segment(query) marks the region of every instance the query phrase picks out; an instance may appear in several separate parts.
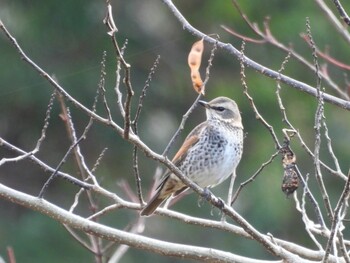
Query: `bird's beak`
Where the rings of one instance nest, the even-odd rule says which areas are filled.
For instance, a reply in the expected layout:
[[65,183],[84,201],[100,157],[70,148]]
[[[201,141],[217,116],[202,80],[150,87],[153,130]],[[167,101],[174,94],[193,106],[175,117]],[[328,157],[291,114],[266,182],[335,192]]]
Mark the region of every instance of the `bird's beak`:
[[209,108],[209,103],[205,101],[199,100],[198,103],[202,106],[206,108]]

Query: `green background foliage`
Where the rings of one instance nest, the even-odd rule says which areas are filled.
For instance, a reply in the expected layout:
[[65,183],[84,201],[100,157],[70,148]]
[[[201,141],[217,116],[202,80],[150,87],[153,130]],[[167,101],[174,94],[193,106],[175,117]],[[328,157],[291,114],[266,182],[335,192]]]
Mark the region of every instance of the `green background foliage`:
[[[67,91],[85,105],[92,105],[99,80],[102,53],[107,50],[106,73],[106,88],[113,115],[121,124],[120,114],[117,109],[114,91],[116,62],[113,47],[102,21],[105,14],[105,1],[86,0],[66,1],[19,1],[1,0],[0,5],[0,17],[32,60],[55,77]],[[154,150],[161,153],[179,124],[183,115],[197,96],[191,86],[187,56],[193,42],[197,40],[186,32],[161,1],[112,1],[115,21],[119,31],[117,37],[120,44],[129,39],[124,59],[131,65],[132,82],[135,93],[132,109],[135,113],[137,101],[154,60],[160,54],[161,60],[146,97],[139,125],[140,137]],[[39,137],[52,87],[20,58],[7,39],[0,33],[0,136],[24,150],[31,150]],[[93,256],[73,239],[60,224],[40,214],[0,200],[0,255],[6,258],[6,246],[13,247],[18,262],[93,262]],[[251,20],[261,27],[265,17],[269,16],[271,29],[276,38],[287,45],[291,43],[296,51],[312,62],[311,50],[298,34],[306,31],[305,20],[309,16],[315,42],[322,50],[328,45],[331,56],[348,62],[348,45],[335,31],[313,1],[266,1],[240,1],[241,7]],[[304,231],[303,223],[292,198],[286,198],[280,189],[283,172],[279,157],[250,184],[241,193],[234,208],[262,232],[314,247]],[[212,68],[205,99],[209,100],[217,96],[227,96],[235,99],[241,110],[246,134],[244,154],[237,172],[237,185],[250,177],[276,150],[270,134],[256,119],[244,95],[240,79],[239,60],[218,49]],[[108,150],[97,172],[99,182],[109,190],[125,196],[118,183],[125,179],[134,190],[132,163],[132,146],[106,127],[96,123],[81,146],[87,162],[91,168],[100,153],[107,146]],[[155,216],[147,220],[145,234],[170,241],[224,249],[241,255],[265,258],[272,258],[255,242],[220,232],[193,226]],[[221,41],[231,43],[239,49],[242,41],[222,30],[221,25],[225,25],[244,35],[257,38],[248,28],[230,1],[210,1],[189,0],[174,2],[192,25],[208,34],[219,34]],[[282,84],[282,95],[290,120],[300,131],[308,145],[313,149],[314,139],[314,116],[317,100]],[[274,128],[281,141],[283,124],[275,96],[276,82],[247,68],[246,72],[249,89],[261,113]],[[33,195],[37,195],[49,175],[27,161],[0,167],[0,182]],[[55,103],[46,139],[38,156],[55,168],[70,145],[64,126],[59,117],[59,104]],[[345,110],[326,104],[326,115],[336,154],[344,171],[348,169],[349,152],[347,143],[349,139],[349,115]],[[278,71],[286,54],[268,44],[260,45],[247,43],[245,52],[249,57],[270,68]],[[66,209],[72,204],[77,188],[58,178],[49,188],[45,198]],[[198,197],[192,193],[173,207],[196,216],[219,218],[218,212],[207,204],[198,205]],[[321,198],[314,176],[313,162],[294,140],[292,146],[298,158],[298,164],[302,172],[310,175],[310,187],[315,190],[316,198]],[[316,82],[316,75],[292,58],[286,67],[285,74],[314,86]],[[102,223],[121,228],[136,220],[138,214],[129,212],[113,212],[102,219]],[[157,163],[140,155],[140,169],[145,192],[150,188]],[[121,262],[137,262],[141,256],[146,261],[178,262],[132,248]],[[172,150],[171,157],[187,133],[205,117],[203,109],[196,109],[190,117],[180,140]],[[332,205],[336,201],[342,186],[340,180],[327,174],[325,182],[330,189]],[[89,119],[69,104],[77,132],[80,135]],[[328,70],[341,87],[347,85],[343,72],[329,65]],[[74,174],[77,170],[71,158],[61,170]],[[225,198],[228,186],[224,184],[212,190],[219,196]],[[207,45],[201,65],[203,70],[206,66],[211,47]],[[84,199],[78,213],[88,215],[90,210]],[[321,155],[325,162],[333,166],[328,154],[324,150]],[[14,154],[0,148],[0,158]],[[97,197],[100,208],[111,203]],[[326,85],[326,92],[333,93]]]

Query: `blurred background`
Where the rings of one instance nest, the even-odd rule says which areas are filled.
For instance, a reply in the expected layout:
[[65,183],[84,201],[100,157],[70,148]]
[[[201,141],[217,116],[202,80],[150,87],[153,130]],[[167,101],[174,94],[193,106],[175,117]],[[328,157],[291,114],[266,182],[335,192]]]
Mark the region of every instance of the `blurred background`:
[[[67,92],[88,107],[92,106],[100,76],[100,65],[103,51],[107,51],[106,70],[106,90],[114,118],[121,124],[114,93],[116,63],[114,50],[103,21],[106,10],[104,1],[88,0],[64,1],[23,1],[0,0],[0,18],[31,59],[50,74],[54,75]],[[193,43],[198,40],[186,32],[161,1],[115,1],[111,3],[118,31],[117,36],[120,46],[128,39],[125,59],[131,66],[132,82],[135,93],[132,108],[134,114],[139,96],[156,57],[160,54],[160,62],[145,99],[139,123],[139,137],[155,151],[161,154],[178,126],[182,117],[197,96],[192,87],[187,60],[188,53]],[[28,151],[34,148],[42,128],[48,102],[53,88],[20,58],[17,52],[1,32],[0,42],[0,136],[16,146]],[[12,247],[18,262],[94,262],[93,256],[73,239],[60,224],[40,214],[0,199],[0,255],[6,259],[6,246]],[[291,44],[296,51],[312,62],[311,50],[298,34],[306,31],[306,17],[310,18],[313,36],[317,46],[328,51],[331,56],[349,64],[349,45],[337,33],[314,1],[287,1],[266,0],[262,1],[239,1],[243,10],[252,21],[260,25],[268,15],[272,32],[281,43]],[[280,191],[283,171],[279,157],[264,169],[254,182],[245,187],[233,207],[260,231],[310,247],[315,248],[305,231],[303,223],[292,198],[288,198]],[[209,100],[218,96],[228,96],[237,102],[241,111],[246,135],[243,158],[238,168],[236,186],[250,177],[276,151],[269,133],[256,119],[243,92],[239,73],[240,69],[238,60],[219,49],[215,57],[204,99]],[[102,150],[109,147],[96,174],[102,186],[127,198],[118,182],[125,180],[135,189],[132,165],[132,145],[125,142],[109,128],[96,123],[80,146],[88,165],[92,167]],[[155,216],[146,220],[145,235],[182,243],[223,249],[240,255],[268,259],[272,258],[258,244],[226,233],[185,224],[165,218]],[[225,25],[244,35],[256,38],[239,15],[231,1],[210,1],[189,0],[173,2],[192,25],[207,34],[219,34],[221,41],[230,43],[239,49],[242,41],[222,30],[221,25]],[[282,84],[281,94],[290,121],[297,127],[310,148],[314,147],[314,118],[316,99]],[[281,130],[284,126],[275,96],[276,82],[247,68],[246,72],[249,89],[260,112],[274,128],[281,142],[283,138]],[[36,196],[49,175],[28,161],[0,166],[0,183]],[[333,105],[325,104],[325,113],[335,152],[345,174],[349,168],[349,113]],[[53,167],[57,166],[70,145],[64,124],[59,118],[60,108],[56,100],[46,138],[37,156]],[[254,60],[277,71],[287,54],[267,44],[261,45],[247,43],[245,53]],[[78,188],[60,178],[50,185],[45,198],[67,210],[73,202]],[[221,216],[207,204],[198,205],[198,197],[193,194],[187,196],[175,205],[173,209],[217,220]],[[310,187],[319,201],[321,197],[314,176],[313,162],[295,139],[292,144],[301,172],[310,175]],[[291,58],[284,73],[311,86],[316,86],[316,74]],[[122,228],[137,220],[138,214],[130,211],[114,211],[102,218],[102,223],[115,227]],[[144,262],[175,262],[179,261],[131,248],[120,262],[137,262],[142,255]],[[157,163],[140,155],[140,169],[145,197],[150,188]],[[197,108],[190,117],[180,138],[171,150],[170,158],[191,129],[206,118],[203,109]],[[329,190],[331,202],[334,206],[343,186],[342,181],[324,172],[326,186]],[[68,102],[77,133],[81,134],[89,119]],[[348,86],[346,72],[329,65],[328,73],[342,88]],[[61,169],[78,176],[75,164],[71,158]],[[228,188],[228,182],[212,190],[219,196],[225,199]],[[202,77],[212,48],[206,45],[202,61]],[[323,139],[321,158],[334,168]],[[86,216],[91,213],[84,197],[77,212]],[[100,208],[110,204],[110,200],[95,196]],[[12,152],[0,148],[0,158],[15,156]],[[325,86],[327,92],[334,94],[330,88]],[[312,219],[314,213],[309,206]]]

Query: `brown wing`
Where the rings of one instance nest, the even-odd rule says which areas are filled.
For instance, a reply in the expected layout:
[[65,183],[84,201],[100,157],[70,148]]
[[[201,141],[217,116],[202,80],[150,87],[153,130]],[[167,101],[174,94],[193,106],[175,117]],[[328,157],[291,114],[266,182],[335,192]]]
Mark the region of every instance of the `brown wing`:
[[[177,195],[188,188],[174,175],[172,175],[171,171],[167,170],[158,186],[154,195],[148,203],[141,212],[141,216],[148,216],[152,214],[157,208],[159,206],[167,199],[173,194]],[[186,138],[183,144],[175,155],[172,161],[177,167],[185,158],[190,148],[194,146],[199,140],[199,135],[204,128],[206,124],[202,123],[195,127],[192,131]]]
[[186,157],[189,150],[191,148],[199,141],[199,136],[201,132],[205,127],[205,121],[194,128],[190,134],[188,135],[180,148],[172,160],[172,161],[175,165],[179,165],[185,158]]
[[[199,140],[199,135],[202,130],[205,126],[203,122],[193,129],[189,135],[188,135],[180,148],[173,158],[172,160],[173,164],[177,166],[184,160],[187,155],[189,149],[195,145]],[[162,177],[162,178],[157,187],[156,190],[163,188],[163,187],[165,183],[168,179],[171,172],[170,170],[167,170]]]

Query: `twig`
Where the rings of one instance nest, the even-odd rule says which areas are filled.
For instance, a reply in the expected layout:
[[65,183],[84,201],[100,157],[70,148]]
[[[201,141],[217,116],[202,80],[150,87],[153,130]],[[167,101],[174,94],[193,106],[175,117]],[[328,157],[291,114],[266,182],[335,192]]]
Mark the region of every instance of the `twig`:
[[0,166],[4,165],[5,163],[12,162],[17,162],[26,159],[32,155],[35,155],[40,149],[40,147],[42,143],[46,137],[46,132],[49,125],[49,122],[52,109],[55,97],[55,91],[51,96],[48,104],[43,127],[41,131],[41,135],[39,139],[38,139],[35,147],[32,151],[28,152],[26,152],[18,156],[10,158],[5,158],[5,157],[0,159]]
[[[339,228],[338,226],[341,221],[341,217],[340,214],[342,209],[349,198],[350,188],[350,170],[348,173],[348,180],[347,180],[342,193],[334,210],[334,214],[332,219],[332,223],[330,236],[327,242],[327,245],[325,251],[326,252],[324,258],[323,257],[323,262],[327,262],[331,249],[332,245],[334,248],[333,244],[335,237],[338,231],[337,229]],[[350,260],[348,255],[346,256],[347,260]],[[346,253],[343,254],[347,254],[347,251]]]
[[45,191],[51,182],[58,176],[58,172],[63,164],[66,162],[68,156],[71,152],[84,138],[82,137],[78,139],[80,140],[75,141],[77,142],[71,145],[66,153],[58,165],[55,170],[49,178],[45,183],[38,195],[39,198],[43,198]]
[[116,209],[122,207],[118,204],[114,204],[110,205],[97,212],[92,215],[86,218],[89,220],[97,221],[95,220],[100,217],[101,217],[101,216],[106,214],[111,211],[114,211]]
[[243,40],[243,41],[258,44],[265,44],[268,42],[264,39],[259,39],[261,40],[251,38],[240,34],[236,32],[232,29],[227,27],[228,26],[222,25],[221,24],[221,28],[222,28],[229,33]]
[[84,189],[81,188],[75,195],[73,204],[71,206],[69,210],[69,212],[73,213],[76,207],[78,206],[79,202],[79,198],[81,194],[82,194]]
[[341,17],[345,23],[349,26],[350,26],[350,19],[348,15],[345,10],[341,4],[338,0],[333,0],[333,2],[335,5]]
[[308,184],[307,185],[308,180],[308,176],[306,176],[306,180],[304,182],[303,193],[302,198],[302,202],[301,206],[297,198],[296,192],[295,191],[294,198],[295,202],[297,211],[301,212],[303,223],[304,221],[305,229],[308,234],[320,251],[324,250],[323,249],[322,246],[318,241],[314,235],[311,230],[312,227],[315,227],[314,223],[311,221],[307,215],[307,213],[305,207],[306,201],[305,203],[305,198],[307,195],[309,191]]
[[342,23],[338,20],[338,16],[335,15],[332,10],[328,7],[324,1],[325,0],[315,0],[315,1],[324,13],[326,18],[328,18],[329,19],[331,23],[338,32],[348,43],[349,45],[350,41],[350,35],[349,33]]
[[[122,117],[125,118],[125,112],[124,107],[122,101],[122,96],[123,96],[120,90],[120,80],[121,62],[119,58],[117,61],[116,78],[116,82],[114,90],[115,90],[117,98],[117,104]],[[120,51],[121,53],[121,55],[123,55],[125,50],[128,43],[128,42],[127,38]]]
[[33,150],[33,154],[34,154],[39,151],[40,146],[44,139],[45,139],[46,135],[46,131],[49,125],[50,116],[51,114],[52,108],[54,101],[54,100],[56,96],[56,92],[53,92],[50,99],[47,109],[45,118],[44,123],[44,125],[41,132],[41,136],[37,142],[35,149]]
[[272,163],[272,162],[279,153],[279,151],[277,151],[273,154],[272,154],[268,161],[264,162],[254,174],[247,180],[240,184],[239,188],[237,190],[234,195],[230,204],[232,206],[238,197],[238,196],[243,188],[244,187],[248,184],[254,181],[256,178],[261,172],[268,164]]
[[[138,106],[136,112],[135,117],[132,123],[134,132],[136,136],[138,133],[138,120],[140,116],[143,105],[143,101],[146,95],[146,93],[150,85],[153,75],[154,75],[159,63],[160,56],[158,55],[151,69],[144,86],[141,93],[139,100]],[[133,167],[138,197],[140,205],[143,205],[144,203],[142,191],[141,177],[140,177],[138,165],[138,157],[137,148],[135,145],[133,148]]]
[[[58,171],[65,162],[68,156],[71,152],[82,140],[86,139],[86,136],[89,130],[93,123],[93,119],[91,117],[89,121],[89,122],[80,138],[78,139],[76,138],[75,131],[71,117],[68,108],[67,109],[67,120],[69,124],[72,138],[73,140],[74,141],[57,167],[54,172],[47,181],[42,188],[39,194],[39,198],[43,197],[44,192],[53,179],[58,175]],[[96,179],[92,173],[89,170],[85,164],[83,155],[81,154],[80,149],[81,148],[77,148],[76,155],[77,153],[78,159],[79,159],[83,169],[87,172],[88,175],[95,185],[99,185]]]
[[158,55],[156,59],[151,68],[144,86],[140,95],[138,105],[134,119],[132,122],[135,127],[137,127],[137,123],[140,116],[143,105],[144,98],[146,97],[146,94],[152,80],[153,75],[154,75],[157,68],[159,64],[160,56]]
[[261,122],[263,126],[265,126],[270,133],[275,144],[276,149],[280,149],[282,147],[281,146],[275,133],[273,128],[263,117],[259,112],[255,104],[253,99],[250,95],[248,91],[248,86],[245,80],[246,79],[245,72],[245,66],[244,59],[245,61],[244,51],[245,47],[245,43],[243,40],[241,48],[241,55],[240,59],[241,71],[240,70],[241,77],[241,81],[243,88],[243,92],[244,94],[247,98],[254,113],[257,120]]
[[104,106],[107,113],[107,117],[110,122],[112,119],[110,108],[109,108],[105,94],[106,93],[105,86],[105,76],[106,74],[105,69],[106,55],[106,51],[104,51],[103,54],[101,63],[100,80],[98,87],[100,91],[103,101]]
[[[320,57],[324,59],[328,62],[341,69],[345,70],[350,71],[350,65],[344,63],[339,61],[325,53],[320,51],[316,46],[314,46],[315,50],[315,51]],[[311,46],[310,40],[307,34],[301,34],[302,39],[303,39]]]
[[96,253],[85,240],[80,237],[72,228],[65,224],[63,224],[63,225],[70,235],[77,241],[85,248],[89,251],[94,254]]
[[[69,110],[66,106],[63,97],[59,96],[61,104],[62,113],[60,115],[64,121],[68,135],[72,143],[75,143],[77,140],[76,132],[74,126]],[[73,151],[75,159],[75,163],[77,164],[81,177],[86,181],[92,177],[88,176],[93,172],[89,172],[85,164],[83,156],[80,149],[78,144]],[[102,262],[102,258],[101,247],[100,245],[101,241],[99,237],[88,235],[91,245],[91,250],[94,251],[96,262]],[[90,191],[85,191],[89,203],[89,207],[94,214],[98,208]],[[70,208],[70,210],[72,213],[79,203],[79,198],[83,191],[81,189],[75,196],[74,201]],[[96,112],[96,107],[99,95],[100,89],[97,89],[96,95],[92,107],[93,111]],[[90,121],[85,129],[82,137],[86,137],[88,131],[92,124],[92,118],[90,118]],[[72,238],[77,238],[74,234]],[[78,239],[77,239],[80,244],[82,242]],[[101,68],[101,73],[103,70]],[[103,76],[100,77],[103,78]],[[68,232],[71,233],[71,231]]]
[[323,91],[321,91],[321,77],[319,73],[318,57],[317,57],[315,41],[314,43],[311,32],[311,28],[309,19],[307,18],[306,24],[308,37],[309,37],[312,50],[312,55],[314,59],[315,72],[317,79],[317,95],[318,103],[315,115],[315,140],[314,161],[316,178],[320,188],[324,202],[328,215],[332,220],[333,214],[327,191],[323,181],[322,175],[320,167],[320,161],[319,154],[321,143],[321,131],[320,131],[322,124],[322,118],[324,110]]
[[[51,173],[55,172],[55,169],[49,166],[36,157],[31,154],[31,152],[26,152],[23,150],[13,145],[2,138],[0,138],[0,145],[10,150],[11,151],[28,157],[28,159],[37,165],[43,170],[46,172],[51,172]],[[79,180],[74,177],[70,176],[69,174],[58,171],[57,172],[58,176],[65,180],[66,180],[73,184],[85,189],[89,189],[93,188],[93,185]]]
[[103,158],[105,154],[108,149],[107,147],[103,149],[99,155],[92,169],[91,170],[92,173],[94,173],[100,164],[102,159]]
[[[308,188],[306,181],[303,177],[297,166],[298,165],[293,165],[293,173],[295,172],[300,180],[303,186],[304,192],[303,190],[304,196],[306,195],[314,208],[318,221],[318,222],[324,229],[325,225],[324,220],[322,215],[321,210],[317,202],[312,193]],[[282,120],[286,123],[293,133],[297,135],[299,139],[302,143],[303,147],[308,150],[311,154],[313,157],[313,155],[303,141],[299,131],[296,130],[291,123],[288,118],[287,115],[280,93],[281,89],[280,80],[275,83],[277,84],[276,95],[278,103],[282,116]],[[290,52],[285,58],[278,72],[281,73],[285,68],[286,64],[289,60],[290,56]],[[283,130],[285,137],[289,142],[289,137],[287,133],[287,130]],[[322,163],[321,161],[321,165],[325,165]]]
[[112,13],[112,7],[109,2],[108,4],[107,2],[107,13],[104,22],[108,27],[110,31],[108,33],[110,36],[116,52],[118,59],[119,60],[120,60],[125,72],[124,82],[126,87],[127,92],[126,95],[125,108],[124,106],[125,111],[124,122],[124,138],[127,139],[129,138],[130,126],[131,122],[130,117],[131,99],[134,94],[134,92],[132,88],[131,81],[130,68],[131,68],[130,64],[126,63],[126,62],[122,54],[115,36],[115,33],[118,31],[115,25],[115,24]]
[[[304,83],[291,78],[265,67],[258,63],[245,56],[244,55],[243,63],[247,66],[268,77],[275,79],[280,78],[281,81],[291,87],[309,94],[316,97],[317,92],[316,89]],[[162,0],[173,14],[179,21],[184,29],[188,31],[199,38],[204,38],[205,41],[212,44],[216,42],[215,39],[201,32],[192,26],[188,22],[174,5],[171,0]],[[331,103],[340,107],[347,110],[350,110],[350,102],[331,95],[324,93],[324,101]],[[242,58],[242,53],[230,44],[225,43],[218,41],[218,48],[222,49],[226,51],[231,55],[237,58]]]
[[[264,22],[264,32],[260,30],[257,24],[251,22],[248,18],[242,11],[239,5],[236,0],[232,0],[235,7],[239,12],[244,21],[245,21],[255,34],[259,36],[266,42],[290,54],[300,62],[306,66],[313,71],[313,64],[309,62],[302,56],[292,49],[292,47],[288,47],[277,40],[273,35],[270,29],[269,24],[269,18],[266,18]],[[349,97],[347,93],[340,89],[338,85],[326,74],[322,72],[320,73],[327,84],[337,92],[343,99],[349,100]],[[242,36],[231,29],[225,26],[220,26],[223,28],[229,33],[246,41],[247,37],[246,36]],[[350,36],[347,31],[343,29],[342,31],[348,36],[348,39],[350,39]],[[255,42],[249,40],[252,40],[248,38],[248,42]],[[322,0],[315,0],[320,1]]]

